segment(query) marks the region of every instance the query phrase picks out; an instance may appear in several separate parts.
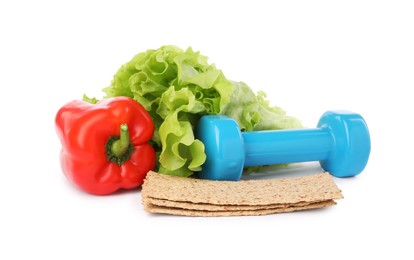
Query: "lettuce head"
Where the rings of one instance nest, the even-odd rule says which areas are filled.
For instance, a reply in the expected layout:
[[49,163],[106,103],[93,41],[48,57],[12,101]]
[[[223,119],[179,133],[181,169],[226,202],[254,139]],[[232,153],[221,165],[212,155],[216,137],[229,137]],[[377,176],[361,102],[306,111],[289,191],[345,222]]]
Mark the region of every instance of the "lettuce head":
[[206,159],[203,143],[195,138],[194,130],[200,117],[209,114],[223,114],[231,117],[236,120],[242,131],[267,130],[272,130],[302,127],[300,121],[293,117],[287,116],[285,111],[278,107],[270,106],[264,92],[255,93],[246,83],[228,80],[221,70],[217,69],[215,65],[208,62],[208,58],[189,48],[185,50],[175,46],[163,46],[157,49],[151,49],[137,54],[128,62],[120,67],[109,86],[103,89],[107,97],[124,96],[131,97],[144,106],[153,118],[155,126],[155,132],[152,139],[152,144],[158,154],[157,170],[163,173],[187,177],[200,170]]

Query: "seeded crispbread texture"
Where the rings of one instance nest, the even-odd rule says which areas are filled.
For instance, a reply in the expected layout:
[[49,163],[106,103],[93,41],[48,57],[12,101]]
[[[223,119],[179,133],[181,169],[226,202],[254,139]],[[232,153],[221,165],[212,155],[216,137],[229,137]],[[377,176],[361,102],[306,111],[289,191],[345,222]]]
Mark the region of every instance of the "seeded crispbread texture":
[[142,200],[145,210],[155,213],[160,213],[191,216],[222,216],[245,215],[260,215],[323,207],[337,204],[333,200],[343,198],[342,194],[333,181],[332,177],[327,173],[318,174],[295,178],[265,180],[231,181],[214,181],[179,177],[149,172],[142,187]]
[[230,181],[216,181],[179,177],[149,172],[142,187],[142,196],[146,197],[185,202],[216,204],[221,205],[225,204],[230,205],[258,205],[279,204],[320,201],[332,199],[339,199],[343,198],[340,190],[338,189],[329,173],[316,174],[302,177],[278,179],[264,180]]

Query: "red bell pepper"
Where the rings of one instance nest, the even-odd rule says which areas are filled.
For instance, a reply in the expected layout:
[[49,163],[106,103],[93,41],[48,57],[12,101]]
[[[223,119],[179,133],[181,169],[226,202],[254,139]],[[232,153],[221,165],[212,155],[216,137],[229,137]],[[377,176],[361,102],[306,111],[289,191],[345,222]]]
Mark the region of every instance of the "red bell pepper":
[[71,182],[86,192],[99,195],[110,194],[119,189],[132,189],[142,184],[147,172],[154,168],[156,159],[155,151],[148,142],[152,138],[154,127],[152,119],[146,110],[133,99],[127,97],[106,98],[95,104],[76,100],[68,103],[61,108],[56,115],[55,122],[57,133],[62,145],[60,157],[61,167],[63,172]]

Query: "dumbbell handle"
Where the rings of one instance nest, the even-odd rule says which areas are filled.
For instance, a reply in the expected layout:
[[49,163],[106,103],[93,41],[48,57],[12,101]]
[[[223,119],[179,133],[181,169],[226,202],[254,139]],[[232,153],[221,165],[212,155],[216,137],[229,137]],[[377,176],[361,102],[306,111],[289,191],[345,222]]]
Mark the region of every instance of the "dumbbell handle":
[[245,155],[245,166],[253,166],[299,162],[314,161],[320,161],[326,159],[331,151],[334,140],[329,130],[324,128],[317,128],[315,129],[305,129],[283,130],[270,131],[250,132],[243,132],[242,135],[244,141]]

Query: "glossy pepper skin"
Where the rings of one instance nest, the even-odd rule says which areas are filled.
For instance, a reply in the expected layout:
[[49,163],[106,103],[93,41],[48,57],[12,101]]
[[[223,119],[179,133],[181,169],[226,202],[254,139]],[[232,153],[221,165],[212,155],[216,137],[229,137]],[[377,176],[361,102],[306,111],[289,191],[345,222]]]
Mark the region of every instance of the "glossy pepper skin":
[[119,189],[132,189],[142,184],[147,172],[154,168],[156,159],[155,151],[148,142],[152,138],[154,127],[152,119],[146,110],[133,99],[127,97],[106,98],[95,104],[77,100],[69,102],[58,111],[55,120],[56,130],[62,145],[60,156],[61,167],[63,172],[70,181],[81,189],[91,194],[102,195],[113,193]]

